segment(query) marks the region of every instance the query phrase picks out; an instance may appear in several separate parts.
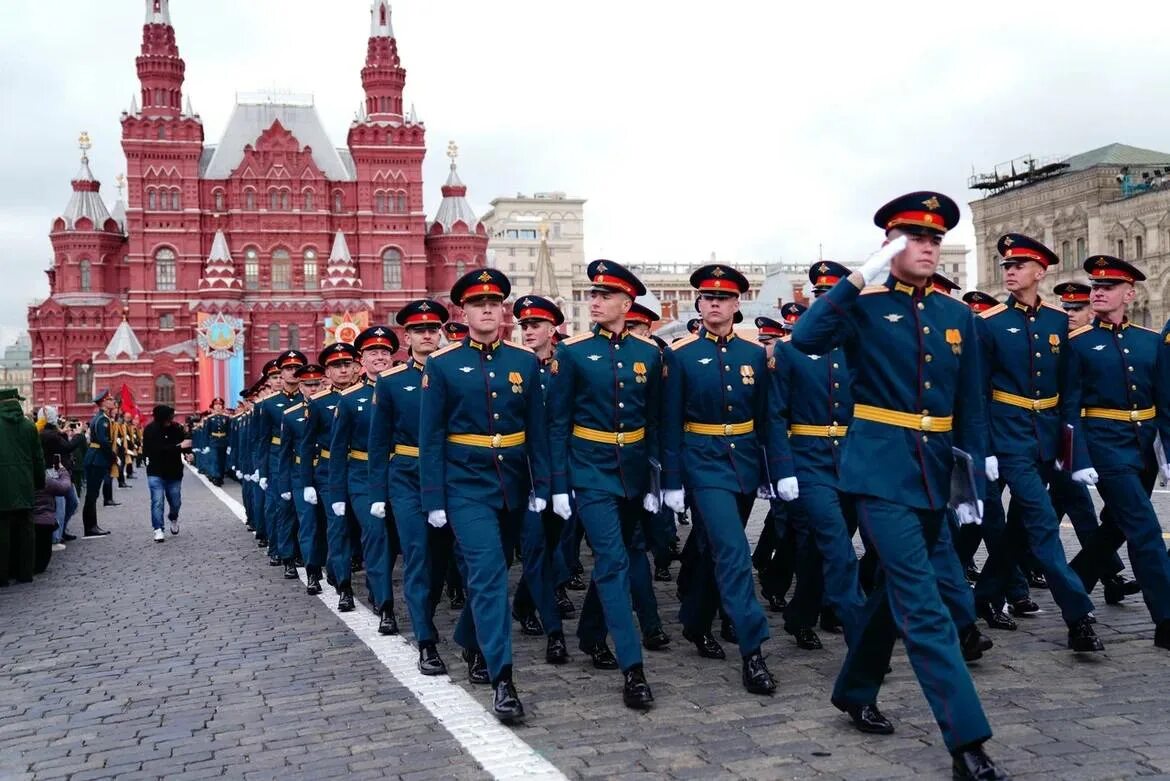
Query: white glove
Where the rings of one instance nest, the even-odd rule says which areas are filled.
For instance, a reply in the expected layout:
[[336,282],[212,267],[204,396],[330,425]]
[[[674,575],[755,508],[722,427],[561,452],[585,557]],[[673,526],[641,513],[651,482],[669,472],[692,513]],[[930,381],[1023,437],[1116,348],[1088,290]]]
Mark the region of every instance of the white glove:
[[983,500],[978,500],[975,502],[966,502],[962,503],[955,508],[957,518],[960,525],[981,525],[983,512]]
[[683,489],[667,489],[663,495],[663,502],[669,509],[676,513],[681,513],[685,512],[685,494]]
[[907,246],[908,241],[905,236],[900,236],[887,244],[874,253],[863,263],[859,269],[866,285],[873,285],[883,280],[888,275],[892,259]]
[[528,510],[535,513],[542,513],[547,507],[547,501],[532,494],[530,494],[528,504]]
[[790,502],[798,498],[799,494],[799,487],[797,477],[785,477],[777,481],[776,486],[776,495],[783,501]]
[[232,453],[232,449],[229,445],[226,449],[226,454],[230,455]]
[[660,510],[661,504],[661,499],[657,493],[650,492],[644,496],[643,505],[644,509],[651,514],[655,514]]
[[447,524],[447,516],[445,510],[433,510],[428,513],[427,520],[428,524],[437,529],[442,528]]
[[1078,470],[1072,473],[1071,477],[1074,482],[1086,485],[1096,485],[1099,478],[1098,474],[1094,468],[1090,467],[1082,470]]
[[998,462],[997,457],[992,455],[985,458],[985,474],[988,481],[997,481],[999,478]]
[[246,479],[241,470],[236,469],[234,473],[235,473],[237,480],[241,480],[241,481]]
[[252,473],[251,478],[252,482],[258,482],[260,478],[259,471],[257,470]]
[[258,482],[260,489],[266,491],[268,484],[268,479],[265,477],[260,477]]
[[318,496],[316,490],[313,486],[306,486],[303,490],[303,498],[306,503],[313,505],[318,505]]
[[552,506],[553,512],[564,520],[568,520],[572,513],[568,494],[554,494],[552,497]]
[[1162,466],[1161,471],[1161,478],[1162,485],[1166,485],[1170,480],[1170,463],[1169,463]]
[[289,501],[293,498],[291,492],[283,492],[279,495],[282,500]]
[[377,518],[384,519],[386,516],[386,502],[375,502],[371,504],[370,510],[370,514]]
[[205,446],[202,451],[204,454],[208,454],[210,452],[210,448]]
[[335,502],[331,504],[331,508],[335,516],[341,517],[345,515],[346,511],[346,502]]

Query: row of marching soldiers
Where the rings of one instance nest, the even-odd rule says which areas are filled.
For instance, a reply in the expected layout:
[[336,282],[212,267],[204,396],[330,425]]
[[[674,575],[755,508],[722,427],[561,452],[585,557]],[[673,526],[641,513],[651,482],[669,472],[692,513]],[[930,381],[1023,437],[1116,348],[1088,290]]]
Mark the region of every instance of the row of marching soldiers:
[[[552,665],[569,660],[562,624],[564,578],[578,528],[593,548],[593,569],[577,627],[578,645],[598,669],[620,669],[624,704],[641,709],[654,703],[641,652],[669,646],[654,599],[646,546],[670,534],[658,519],[689,511],[694,523],[679,576],[682,634],[705,658],[725,657],[710,628],[721,613],[724,639],[738,644],[745,689],[766,696],[777,686],[761,652],[770,630],[755,589],[745,525],[756,498],[768,499],[771,542],[755,560],[769,604],[781,606],[785,539],[797,540],[796,591],[784,608],[784,627],[803,649],[821,647],[813,627],[823,608],[830,608],[849,648],[830,700],[864,733],[889,734],[895,729],[876,701],[899,636],[942,732],[957,778],[1006,778],[981,748],[992,734],[965,664],[992,648],[975,621],[1010,629],[1004,605],[1026,616],[1017,585],[1028,557],[1042,571],[1068,626],[1068,647],[1078,653],[1101,651],[1089,592],[1103,582],[1108,603],[1141,590],[1155,625],[1155,646],[1170,649],[1170,565],[1149,495],[1155,477],[1154,434],[1170,442],[1170,338],[1129,323],[1125,312],[1144,276],[1122,259],[1097,254],[1085,262],[1091,286],[1064,287],[1061,308],[1040,300],[1037,286],[1056,257],[1038,241],[1012,233],[999,242],[1009,300],[973,313],[936,274],[942,236],[959,221],[958,205],[941,193],[915,192],[892,200],[873,216],[886,241],[856,272],[826,261],[809,270],[818,300],[808,309],[788,304],[780,321],[758,318],[759,342],[735,334],[746,277],[727,265],[706,265],[691,275],[701,321],[696,332],[668,346],[647,336],[636,300],[646,289],[631,271],[606,259],[588,265],[591,330],[553,344],[563,314],[546,298],[523,296],[513,306],[526,346],[498,340],[509,280],[496,269],[475,269],[455,283],[450,299],[465,311],[469,333],[440,348],[447,312],[434,300],[413,301],[396,315],[406,335],[407,362],[393,365],[400,344],[390,328],[379,325],[322,352],[316,365],[292,349],[271,364],[230,425],[228,467],[244,480],[249,522],[277,559],[292,568],[298,540],[312,594],[324,575],[339,593],[341,610],[354,609],[351,554],[361,548],[370,599],[384,633],[397,632],[390,568],[402,554],[404,595],[424,674],[445,674],[433,621],[451,553],[469,596],[454,633],[472,681],[492,685],[494,714],[508,722],[525,715],[513,681],[510,615],[524,620],[538,613]],[[1070,568],[1059,540],[1059,513],[1076,514],[1083,550]],[[990,555],[972,591],[963,570],[982,537]],[[524,564],[521,584],[509,605],[507,571],[518,549]],[[1120,579],[1116,549],[1126,541],[1138,583]],[[1099,523],[1085,487],[1095,483],[1107,507]],[[859,565],[852,539],[858,531],[867,554]],[[1012,489],[1006,514],[1000,496]]]

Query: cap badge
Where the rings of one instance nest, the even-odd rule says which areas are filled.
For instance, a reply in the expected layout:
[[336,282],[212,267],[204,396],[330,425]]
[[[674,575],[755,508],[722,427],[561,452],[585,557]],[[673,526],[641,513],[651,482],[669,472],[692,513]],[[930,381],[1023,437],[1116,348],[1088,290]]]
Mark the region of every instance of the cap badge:
[[521,304],[521,306],[526,308],[530,307],[534,304],[530,298],[526,298]]
[[1098,258],[1095,264],[1098,267],[1104,267],[1108,265],[1108,261],[1104,258]]
[[604,263],[605,262],[599,262],[595,270],[599,273],[604,273],[608,270]]
[[1010,247],[1015,243],[1010,235],[1004,238],[1003,241],[1004,245]]
[[430,311],[431,307],[424,301],[417,307],[419,311],[426,312]]
[[477,277],[478,280],[485,283],[491,281],[492,277],[490,273],[485,270]]
[[941,204],[935,196],[931,196],[930,198],[922,202],[923,206],[932,211],[939,208]]
[[373,333],[377,336],[381,336],[385,335],[385,331],[381,328],[377,328]]
[[717,266],[711,273],[711,275],[717,278],[724,276],[725,272],[721,268]]
[[818,267],[818,271],[822,274],[826,274],[829,270],[829,267],[824,262]]

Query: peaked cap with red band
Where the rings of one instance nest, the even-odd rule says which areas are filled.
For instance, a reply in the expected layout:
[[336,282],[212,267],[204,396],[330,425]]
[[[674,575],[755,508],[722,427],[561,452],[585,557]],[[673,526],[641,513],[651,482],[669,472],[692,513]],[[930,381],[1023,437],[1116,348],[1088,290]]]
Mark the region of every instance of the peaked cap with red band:
[[655,312],[644,305],[634,301],[625,317],[626,323],[641,323],[649,325],[660,320],[660,316]]
[[266,378],[280,373],[280,368],[277,359],[272,359],[264,364],[262,371],[263,378]]
[[469,327],[464,323],[452,321],[448,321],[443,327],[444,334],[449,341],[455,341],[466,337],[469,333]]
[[536,295],[527,295],[516,301],[513,307],[513,317],[520,323],[530,320],[540,320],[549,322],[556,326],[563,324],[565,320],[564,315],[557,305],[548,298]]
[[796,302],[789,302],[782,307],[780,311],[783,319],[789,328],[798,321],[801,316],[807,311],[807,306]]
[[506,299],[511,291],[511,283],[507,276],[497,269],[483,268],[469,271],[455,282],[450,291],[450,296],[453,303],[458,306],[462,306],[465,302],[481,298],[496,298],[500,300]]
[[808,274],[809,280],[816,289],[827,289],[833,287],[840,279],[849,275],[849,269],[843,265],[834,261],[826,260],[820,260],[810,266]]
[[322,349],[318,357],[318,363],[323,366],[328,366],[332,364],[344,361],[357,361],[359,357],[359,350],[351,344],[344,342],[336,342]]
[[931,285],[937,291],[949,295],[954,291],[960,288],[958,284],[943,275],[939,273],[934,273],[931,278]]
[[435,300],[429,299],[419,299],[407,303],[395,316],[396,323],[407,328],[422,326],[437,327],[447,322],[449,315],[445,307]]
[[593,290],[610,290],[624,293],[632,298],[636,298],[647,293],[644,285],[633,272],[616,262],[603,259],[591,261],[587,269],[587,275]]
[[1055,286],[1052,292],[1060,298],[1063,309],[1080,309],[1089,304],[1091,289],[1089,285],[1076,282],[1066,282]]
[[364,330],[354,339],[354,345],[359,352],[376,347],[388,349],[392,353],[397,352],[399,348],[399,339],[389,326],[375,325]]
[[690,276],[690,285],[701,293],[707,295],[738,296],[749,289],[749,282],[743,274],[729,266],[717,264],[709,264],[696,269]]
[[955,227],[960,219],[960,210],[956,203],[950,198],[940,193],[929,191],[918,191],[895,198],[880,208],[874,215],[874,223],[885,232],[897,227],[913,234],[945,233]]
[[1090,280],[1093,285],[1110,285],[1123,282],[1132,283],[1145,280],[1146,276],[1132,265],[1116,257],[1105,255],[1093,255],[1086,259],[1083,266],[1090,276]]
[[997,249],[1001,257],[1000,264],[1017,263],[1024,261],[1034,261],[1040,264],[1045,268],[1059,264],[1059,256],[1042,243],[1022,234],[1014,233],[1007,233],[997,241]]
[[324,378],[324,370],[322,366],[310,363],[298,368],[296,372],[296,378],[303,380],[316,380]]
[[785,333],[785,328],[781,323],[771,318],[762,316],[755,318],[754,322],[757,328],[760,337],[768,337],[777,338],[782,337]]
[[981,312],[996,306],[999,302],[992,296],[981,291],[971,291],[963,295],[962,301],[967,304],[971,311],[975,313]]

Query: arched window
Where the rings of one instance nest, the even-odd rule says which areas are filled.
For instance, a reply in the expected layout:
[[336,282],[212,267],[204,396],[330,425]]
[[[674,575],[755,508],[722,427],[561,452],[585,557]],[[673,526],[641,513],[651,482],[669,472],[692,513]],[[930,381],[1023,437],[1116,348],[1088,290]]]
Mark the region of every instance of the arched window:
[[166,138],[166,130],[164,126],[159,126],[157,130],[157,139],[162,140]]
[[454,266],[455,272],[455,278],[458,279],[462,277],[465,273],[465,262],[461,259],[457,259]]
[[1117,239],[1117,258],[1124,260],[1125,258],[1125,239]]
[[82,259],[79,265],[80,281],[80,290],[83,292],[90,292],[92,288],[91,285],[91,265],[89,259]]
[[380,191],[375,194],[375,200],[374,211],[379,214],[387,212],[386,201],[386,194]]
[[171,209],[177,211],[181,210],[181,198],[180,191],[176,189],[171,192]]
[[1134,242],[1135,260],[1139,261],[1143,259],[1144,251],[1144,242],[1142,236],[1135,236]]
[[407,213],[407,197],[405,192],[400,192],[397,194],[396,207],[396,213]]
[[291,261],[289,252],[285,249],[277,249],[272,252],[271,275],[271,288],[274,290],[287,290],[291,289]]
[[303,211],[314,211],[314,196],[313,191],[309,190],[303,191]]
[[1086,251],[1086,241],[1083,237],[1076,240],[1076,257],[1078,266],[1083,263],[1087,256]]
[[268,349],[271,351],[278,351],[281,349],[280,338],[280,326],[277,324],[270,324],[268,328],[267,340],[268,342]]
[[73,371],[75,379],[75,401],[79,403],[92,403],[92,388],[93,380],[92,367],[79,360],[73,363]]
[[245,250],[245,287],[250,290],[255,290],[259,288],[259,281],[260,271],[258,253],[256,249],[250,247]]
[[280,195],[278,190],[273,189],[269,191],[270,200],[269,201],[269,211],[275,211],[279,209],[280,199]]
[[157,209],[157,195],[156,190],[150,188],[147,192],[148,209],[154,210]]
[[225,210],[225,195],[223,190],[216,190],[214,193],[214,209],[221,212]]
[[305,289],[318,289],[318,275],[317,254],[314,249],[308,249],[304,251],[303,260],[303,267],[304,285]]
[[281,209],[285,211],[291,210],[291,192],[287,189],[281,191]]
[[156,290],[163,291],[172,291],[176,289],[176,257],[174,251],[168,248],[161,248],[156,251],[154,258],[155,264]]
[[299,335],[299,326],[291,323],[288,327],[288,349],[292,350],[296,350],[300,348]]
[[255,191],[249,188],[244,191],[245,201],[245,209],[249,211],[254,211],[256,207],[255,200]]
[[333,210],[340,213],[343,209],[344,203],[342,191],[335,191],[333,195]]
[[176,397],[175,390],[175,381],[171,376],[163,374],[158,377],[154,380],[154,398],[155,404],[164,404],[170,406],[174,406]]
[[402,285],[402,258],[401,254],[398,250],[391,248],[383,252],[382,257],[382,267],[383,289],[399,289]]

